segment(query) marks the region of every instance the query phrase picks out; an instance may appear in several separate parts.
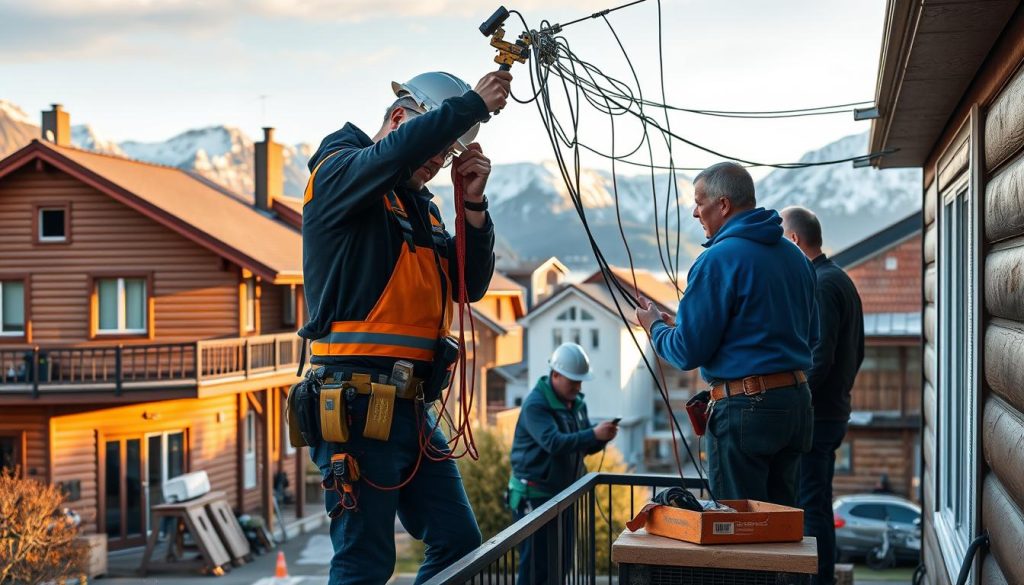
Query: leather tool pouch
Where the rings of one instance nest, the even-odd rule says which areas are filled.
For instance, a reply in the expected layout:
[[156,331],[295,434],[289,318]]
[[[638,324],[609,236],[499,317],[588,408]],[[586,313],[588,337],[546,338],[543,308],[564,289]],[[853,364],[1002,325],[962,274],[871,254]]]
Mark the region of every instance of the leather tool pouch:
[[325,384],[320,390],[319,413],[323,440],[336,443],[344,443],[348,441],[349,433],[346,410],[343,395],[343,386],[340,382],[336,384]]
[[287,399],[287,417],[289,433],[289,440],[292,446],[298,448],[304,446],[316,447],[321,441],[319,408],[319,398],[320,382],[314,375],[310,374],[299,382],[293,385],[289,391]]
[[367,411],[366,422],[363,437],[384,441],[389,439],[394,410],[396,395],[396,387],[393,385],[373,383],[371,387],[371,396]]
[[685,407],[690,420],[695,432],[698,437],[702,437],[705,433],[709,416],[708,415],[710,396],[710,392],[705,390],[700,392],[694,396],[687,402]]
[[459,356],[459,341],[453,337],[447,336],[439,339],[436,343],[434,357],[432,364],[430,377],[424,385],[424,402],[429,404],[440,398],[441,393],[451,385],[454,372]]

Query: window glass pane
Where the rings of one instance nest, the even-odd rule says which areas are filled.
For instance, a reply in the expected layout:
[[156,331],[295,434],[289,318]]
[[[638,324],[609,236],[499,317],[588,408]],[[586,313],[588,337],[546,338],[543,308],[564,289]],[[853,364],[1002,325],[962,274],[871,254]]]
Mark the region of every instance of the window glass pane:
[[2,322],[0,322],[0,331],[5,332],[24,332],[24,286],[22,282],[14,281],[8,281],[0,284],[0,288],[2,288],[2,298],[0,298],[0,307],[2,307]]
[[121,477],[120,441],[106,441],[105,450],[105,480],[106,527],[107,533],[111,538],[119,539],[121,535],[120,495]]
[[568,311],[569,315],[569,320],[576,320],[576,309],[575,307],[571,307]]
[[246,301],[245,326],[246,330],[250,331],[255,329],[255,279],[251,278],[246,280]]
[[552,338],[553,346],[556,348],[562,344],[563,340],[562,329],[554,329],[552,332]]
[[581,344],[581,330],[577,328],[570,329],[570,337],[574,343],[578,345]]
[[296,298],[297,292],[296,287],[293,285],[285,289],[282,296],[283,302],[283,312],[282,323],[285,325],[295,325],[296,321]]
[[65,211],[62,209],[45,209],[40,211],[40,237],[45,238],[57,238],[61,239],[65,238]]
[[[20,461],[18,461],[18,455],[16,445],[16,438],[9,436],[0,436],[0,469],[4,469],[13,471],[16,467],[20,466]],[[21,470],[22,474],[25,471]]]
[[892,505],[887,505],[886,508],[888,513],[889,519],[893,522],[908,524],[912,524],[919,516],[919,514],[913,510],[904,506]]
[[117,279],[104,279],[98,281],[99,311],[99,330],[118,330],[118,284]]
[[594,319],[592,315],[592,314],[585,310],[581,309],[580,312],[580,319],[586,321],[591,321]]
[[566,310],[559,314],[556,318],[556,320],[560,321],[564,321],[569,319],[569,310]]
[[169,433],[167,441],[167,474],[168,478],[176,477],[185,473],[185,455],[184,432],[178,432],[176,433]]
[[591,329],[591,344],[592,348],[597,349],[599,346],[599,339],[600,337],[598,329]]
[[126,328],[132,330],[144,330],[146,326],[146,281],[143,279],[125,279],[125,288]]
[[861,504],[853,507],[850,511],[851,515],[861,518],[879,520],[884,520],[886,513],[885,507],[879,504]]
[[131,535],[140,534],[142,530],[141,526],[143,505],[142,498],[142,483],[143,477],[141,455],[141,439],[128,439],[126,443],[126,491],[125,495],[126,513],[125,523],[126,527],[126,534]]

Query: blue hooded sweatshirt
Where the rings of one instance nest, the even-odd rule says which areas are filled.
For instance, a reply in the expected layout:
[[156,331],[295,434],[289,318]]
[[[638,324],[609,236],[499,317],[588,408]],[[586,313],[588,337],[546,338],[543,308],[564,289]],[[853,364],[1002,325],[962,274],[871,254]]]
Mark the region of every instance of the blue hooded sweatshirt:
[[814,268],[795,244],[784,238],[780,217],[776,211],[758,208],[735,215],[703,246],[708,249],[699,256],[689,271],[685,293],[679,304],[675,327],[656,321],[652,328],[652,338],[657,354],[683,371],[701,367],[701,374],[709,383],[796,370],[806,371],[812,366],[811,349],[818,338],[818,320],[815,296],[816,278]]

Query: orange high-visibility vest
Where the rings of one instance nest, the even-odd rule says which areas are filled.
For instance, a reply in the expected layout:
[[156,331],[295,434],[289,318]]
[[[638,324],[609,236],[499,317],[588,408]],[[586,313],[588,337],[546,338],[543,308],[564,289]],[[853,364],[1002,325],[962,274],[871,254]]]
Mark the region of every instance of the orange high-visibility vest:
[[416,246],[412,237],[413,229],[404,207],[393,191],[385,195],[385,205],[401,228],[405,242],[388,283],[372,310],[363,321],[336,321],[331,324],[330,333],[312,343],[311,347],[313,356],[368,356],[425,361],[433,360],[435,344],[440,337],[448,335],[452,319],[452,296],[447,259],[441,257],[435,249],[446,242],[444,224],[430,212],[433,247]]

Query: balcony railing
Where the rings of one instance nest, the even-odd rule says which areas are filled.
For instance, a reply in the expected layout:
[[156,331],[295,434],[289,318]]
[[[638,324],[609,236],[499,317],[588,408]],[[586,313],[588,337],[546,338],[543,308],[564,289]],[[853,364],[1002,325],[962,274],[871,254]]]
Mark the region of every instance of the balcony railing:
[[546,572],[548,583],[582,583],[593,585],[606,580],[609,585],[617,580],[617,571],[611,560],[611,546],[626,522],[633,517],[659,488],[683,485],[690,490],[700,490],[704,485],[699,479],[687,479],[684,484],[678,476],[590,473],[523,518],[485,542],[479,548],[428,581],[428,585],[440,585],[446,583],[516,583],[519,563],[518,545],[528,538],[544,533],[547,537],[547,566],[543,569],[536,566],[524,567],[527,583],[540,582],[539,574]]
[[62,347],[37,346],[15,349],[0,349],[0,393],[15,392],[31,392],[35,398],[42,393],[82,390],[112,390],[118,395],[127,390],[189,387],[247,379],[270,374],[296,370],[302,340],[293,332],[249,337],[205,340],[188,343]]

